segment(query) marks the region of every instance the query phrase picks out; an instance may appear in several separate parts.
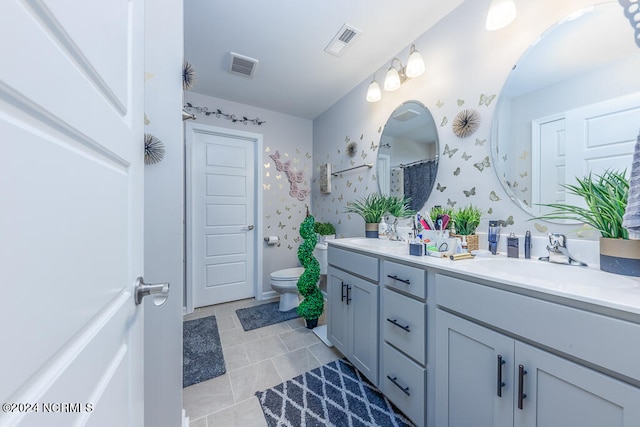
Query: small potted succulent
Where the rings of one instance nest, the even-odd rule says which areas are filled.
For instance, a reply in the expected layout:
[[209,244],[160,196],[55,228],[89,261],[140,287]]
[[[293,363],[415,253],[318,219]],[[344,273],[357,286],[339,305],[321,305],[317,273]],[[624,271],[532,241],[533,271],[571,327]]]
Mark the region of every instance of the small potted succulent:
[[451,218],[456,234],[452,234],[452,237],[457,237],[461,238],[462,242],[466,242],[467,247],[469,251],[475,250],[479,249],[479,239],[477,234],[475,233],[479,225],[482,214],[482,211],[478,208],[471,205],[465,206],[452,211]]
[[365,222],[365,233],[366,237],[377,238],[379,225],[382,219],[384,214],[388,212],[392,215],[398,218],[406,218],[416,213],[409,208],[409,199],[397,196],[385,196],[375,192],[364,197],[348,203],[345,213],[355,213],[361,216]]

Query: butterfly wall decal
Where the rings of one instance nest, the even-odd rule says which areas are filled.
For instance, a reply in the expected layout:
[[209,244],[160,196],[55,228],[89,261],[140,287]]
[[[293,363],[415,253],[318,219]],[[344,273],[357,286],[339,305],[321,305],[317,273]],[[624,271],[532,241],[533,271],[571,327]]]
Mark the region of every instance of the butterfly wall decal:
[[437,185],[436,189],[441,192],[442,192],[448,187],[444,186],[443,186],[439,183],[437,183]]
[[483,161],[476,163],[474,163],[474,167],[475,167],[481,172],[486,168],[490,167],[490,161],[488,156],[486,156],[483,160]]
[[522,154],[523,155],[518,156],[518,159],[525,160],[528,158],[528,153],[529,155],[528,151],[524,150]]
[[476,188],[475,186],[468,190],[463,190],[464,195],[468,198],[469,197],[476,194]]
[[534,226],[538,232],[545,233],[548,231],[548,227],[538,223],[534,223]]
[[445,144],[445,149],[444,147],[443,155],[448,155],[449,158],[453,158],[452,157],[458,150],[458,148],[450,149],[449,145],[447,144]]
[[491,201],[498,201],[502,199],[497,195],[495,191],[491,191],[489,197]]
[[487,140],[486,138],[481,140],[482,139],[476,138],[476,140],[475,145],[480,146],[484,146],[484,145]]
[[447,201],[447,205],[452,208],[456,205],[457,201],[452,201],[452,200],[448,198]]
[[519,174],[521,178],[523,178],[527,176],[528,176],[528,172],[526,171],[523,172]]
[[462,106],[465,102],[464,100],[460,99],[457,100],[457,105],[460,106]]
[[489,208],[487,212],[489,214],[493,214],[493,208]]
[[448,120],[446,116],[445,116],[441,122],[441,127],[445,126],[448,122]]
[[514,224],[514,220],[512,215],[511,215],[505,220],[501,220],[499,221],[501,226],[504,227],[506,227]]
[[459,167],[457,167],[453,173],[454,176],[459,176],[461,171],[461,168]]
[[480,106],[484,104],[485,105],[488,107],[492,101],[493,101],[496,96],[495,94],[488,96],[490,95],[481,94],[480,96],[480,100],[478,105]]
[[440,100],[439,99],[436,103],[437,108],[441,108],[444,104],[445,103]]
[[468,155],[465,150],[465,152],[463,152],[462,157],[465,161],[468,161],[472,156],[473,155]]

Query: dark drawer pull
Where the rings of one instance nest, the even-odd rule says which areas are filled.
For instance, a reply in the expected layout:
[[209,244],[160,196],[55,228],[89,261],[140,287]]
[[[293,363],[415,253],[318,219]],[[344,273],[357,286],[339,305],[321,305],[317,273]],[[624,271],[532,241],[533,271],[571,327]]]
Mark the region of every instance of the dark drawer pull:
[[518,390],[517,403],[518,409],[522,410],[523,408],[523,401],[527,396],[524,392],[524,377],[527,373],[527,372],[522,364],[519,365],[518,376]]
[[503,381],[502,370],[503,372],[503,366],[506,362],[503,360],[503,356],[498,354],[497,359],[497,395],[498,397],[502,397],[502,388],[506,385]]
[[396,319],[391,319],[387,318],[386,320],[391,323],[407,332],[411,332],[410,330],[410,326],[405,326],[398,323]]
[[402,279],[398,277],[395,275],[387,275],[387,277],[388,277],[395,280],[402,282],[408,285],[410,285],[410,280],[408,279]]
[[410,396],[409,387],[403,388],[397,381],[397,377],[393,377],[393,379],[391,376],[387,375],[387,378],[395,385],[404,393],[408,396]]
[[341,302],[343,302],[345,298],[345,287],[346,287],[344,282],[341,282]]
[[352,300],[351,296],[351,292],[352,286],[347,285],[346,288],[346,304],[349,305],[349,304]]

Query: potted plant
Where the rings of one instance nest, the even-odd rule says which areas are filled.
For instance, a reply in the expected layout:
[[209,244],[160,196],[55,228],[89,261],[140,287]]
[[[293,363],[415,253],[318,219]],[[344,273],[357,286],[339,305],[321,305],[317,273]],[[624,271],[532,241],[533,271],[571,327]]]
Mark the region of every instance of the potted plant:
[[365,222],[365,233],[366,237],[378,238],[378,228],[384,214],[388,212],[398,218],[408,217],[416,213],[409,208],[409,199],[397,196],[385,196],[375,192],[364,197],[348,203],[345,213],[355,213],[361,216]]
[[612,273],[635,276],[640,276],[640,240],[629,240],[628,231],[622,225],[624,215],[628,199],[629,181],[626,177],[626,170],[621,172],[608,169],[603,173],[597,176],[590,173],[586,177],[580,178],[576,177],[577,185],[566,184],[562,186],[568,193],[582,198],[585,202],[587,208],[561,203],[540,204],[553,209],[553,211],[535,218],[544,220],[553,219],[563,219],[576,220],[587,224],[600,232],[600,269]]
[[460,237],[463,242],[466,242],[467,249],[470,251],[479,249],[479,240],[478,235],[475,234],[476,230],[479,225],[482,214],[482,211],[478,208],[470,204],[470,205],[453,210],[451,217],[456,234],[453,234],[452,237]]
[[315,221],[313,216],[307,212],[307,215],[301,224],[299,233],[304,240],[298,249],[298,258],[300,262],[305,269],[297,283],[298,291],[303,298],[297,308],[297,313],[305,319],[307,328],[312,329],[317,326],[319,317],[322,315],[324,307],[324,297],[318,285],[320,274],[320,266],[318,260],[313,256],[313,252],[317,243],[317,236],[314,227]]
[[324,223],[319,222],[315,222],[314,226],[314,230],[318,237],[318,243],[325,243],[326,240],[335,238],[336,232],[335,227],[330,222]]

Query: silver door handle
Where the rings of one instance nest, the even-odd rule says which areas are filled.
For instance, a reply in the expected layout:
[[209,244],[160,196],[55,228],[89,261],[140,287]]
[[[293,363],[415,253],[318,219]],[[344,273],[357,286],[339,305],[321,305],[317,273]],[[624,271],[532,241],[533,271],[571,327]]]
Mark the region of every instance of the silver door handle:
[[139,305],[144,297],[148,295],[153,295],[154,299],[153,301],[155,306],[160,306],[165,303],[168,298],[170,283],[149,284],[145,284],[143,277],[137,277],[136,282],[134,299],[136,305]]
[[254,229],[254,225],[250,225],[245,228],[247,229],[245,230],[250,231]]

